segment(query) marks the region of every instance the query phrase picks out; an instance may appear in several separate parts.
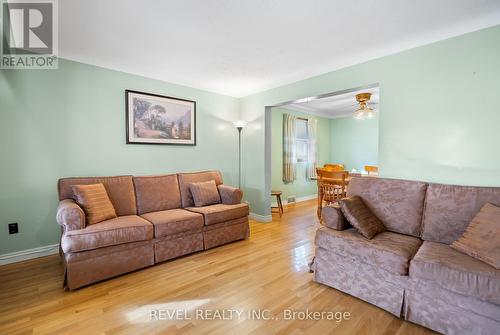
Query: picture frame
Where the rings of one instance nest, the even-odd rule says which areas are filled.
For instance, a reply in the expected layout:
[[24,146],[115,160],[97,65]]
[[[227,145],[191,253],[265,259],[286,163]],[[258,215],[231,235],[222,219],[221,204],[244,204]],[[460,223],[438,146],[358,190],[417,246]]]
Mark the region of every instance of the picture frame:
[[126,121],[126,144],[151,144],[174,145],[196,145],[196,101],[126,89],[125,91]]

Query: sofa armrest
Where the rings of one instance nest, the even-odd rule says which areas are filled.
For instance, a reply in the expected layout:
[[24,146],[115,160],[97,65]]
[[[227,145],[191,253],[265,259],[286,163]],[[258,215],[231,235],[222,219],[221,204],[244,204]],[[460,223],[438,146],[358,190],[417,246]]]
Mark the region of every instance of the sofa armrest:
[[322,208],[321,217],[322,218],[321,223],[327,227],[332,229],[339,230],[344,230],[350,227],[349,223],[344,216],[340,208],[336,203],[331,205],[327,205]]
[[60,201],[57,211],[56,218],[57,222],[64,230],[64,232],[81,229],[85,228],[85,214],[82,208],[73,200],[69,199],[64,200]]
[[243,192],[240,189],[233,187],[225,185],[218,185],[218,190],[223,204],[229,204],[229,205],[242,203],[241,202],[243,196]]

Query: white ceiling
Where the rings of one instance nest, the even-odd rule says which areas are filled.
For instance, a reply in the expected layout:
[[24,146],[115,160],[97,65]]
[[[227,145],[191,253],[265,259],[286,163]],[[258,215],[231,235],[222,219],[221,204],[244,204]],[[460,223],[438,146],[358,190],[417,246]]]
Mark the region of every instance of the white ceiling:
[[379,89],[377,86],[376,88],[364,89],[317,99],[300,99],[305,101],[280,106],[280,108],[311,114],[327,118],[337,118],[341,117],[352,116],[359,104],[356,100],[355,95],[362,92],[373,93],[368,104],[374,111],[376,113],[378,113],[379,98]]
[[60,57],[234,96],[239,97],[417,46],[491,26],[500,24],[500,1],[496,0],[313,0],[152,0],[148,1],[126,0],[59,0],[59,15]]

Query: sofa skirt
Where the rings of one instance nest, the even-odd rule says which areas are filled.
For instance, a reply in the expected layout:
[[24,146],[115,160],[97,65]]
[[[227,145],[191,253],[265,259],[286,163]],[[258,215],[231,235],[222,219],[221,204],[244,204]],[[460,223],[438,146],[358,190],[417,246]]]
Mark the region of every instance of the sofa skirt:
[[200,231],[193,233],[183,233],[158,239],[155,240],[154,247],[155,263],[157,263],[165,261],[196,252],[204,249],[203,236],[201,229]]
[[404,295],[408,280],[406,276],[401,276],[393,274],[379,268],[358,261],[352,258],[342,256],[322,248],[316,248],[314,263],[314,281],[334,288],[375,305],[393,314],[398,317],[402,317],[404,302]]
[[217,224],[206,226],[204,228],[203,234],[204,246],[205,250],[225,244],[236,241],[240,240],[245,239],[249,236],[249,224],[248,217],[243,217],[245,218],[241,218]]
[[415,281],[411,290],[407,291],[405,295],[406,302],[405,315],[407,320],[424,326],[439,332],[449,335],[469,334],[480,335],[490,335],[499,334],[500,330],[500,306],[484,301],[461,295],[442,288],[438,285],[434,283],[426,281]]
[[87,285],[146,267],[154,265],[154,254],[151,241],[138,242],[125,244],[81,252],[65,254],[65,286],[71,290],[79,288]]

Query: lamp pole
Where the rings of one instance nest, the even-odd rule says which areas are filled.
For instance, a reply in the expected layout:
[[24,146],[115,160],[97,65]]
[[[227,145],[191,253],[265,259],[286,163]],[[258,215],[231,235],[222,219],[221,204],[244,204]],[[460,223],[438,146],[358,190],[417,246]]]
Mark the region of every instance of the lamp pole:
[[234,125],[238,131],[238,188],[241,188],[241,133],[247,122],[240,120],[233,122]]
[[238,170],[238,188],[241,189],[241,132],[243,128],[242,126],[238,126],[237,128],[238,132]]

